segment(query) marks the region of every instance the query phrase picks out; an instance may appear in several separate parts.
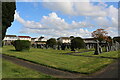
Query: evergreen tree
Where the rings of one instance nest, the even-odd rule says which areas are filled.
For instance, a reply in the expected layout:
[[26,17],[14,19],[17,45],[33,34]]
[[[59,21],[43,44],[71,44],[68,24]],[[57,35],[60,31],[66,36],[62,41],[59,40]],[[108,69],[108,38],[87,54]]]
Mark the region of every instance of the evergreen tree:
[[[2,32],[1,30],[2,34],[2,38],[3,40],[6,33],[7,28],[11,26],[11,24],[14,20],[14,16],[16,8],[16,3],[14,2],[2,2]],[[0,5],[1,5],[1,4],[0,3]]]

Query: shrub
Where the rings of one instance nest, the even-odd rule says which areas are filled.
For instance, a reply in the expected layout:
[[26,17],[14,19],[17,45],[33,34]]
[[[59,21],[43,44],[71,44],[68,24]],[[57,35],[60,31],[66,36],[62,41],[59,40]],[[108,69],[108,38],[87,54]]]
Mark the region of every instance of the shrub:
[[30,41],[26,40],[18,40],[14,41],[13,47],[14,46],[16,50],[17,51],[29,50],[30,48]]
[[47,41],[46,43],[49,47],[54,48],[54,47],[57,43],[55,38],[52,38],[48,40]]
[[78,37],[77,37],[71,40],[71,50],[75,51],[74,50],[74,49],[78,49],[85,48],[85,44],[82,38]]

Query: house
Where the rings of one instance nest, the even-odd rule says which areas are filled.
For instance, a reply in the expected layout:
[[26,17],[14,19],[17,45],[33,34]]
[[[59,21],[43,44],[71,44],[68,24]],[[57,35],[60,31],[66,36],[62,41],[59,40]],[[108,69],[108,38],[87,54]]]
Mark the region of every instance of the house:
[[84,42],[87,43],[96,43],[96,38],[83,38]]
[[61,37],[56,40],[60,41],[62,43],[71,43],[71,39],[68,37]]
[[35,41],[36,44],[46,44],[46,41]]
[[31,37],[29,36],[18,36],[18,40],[26,40],[31,41]]
[[46,38],[41,36],[41,38],[40,36],[37,40],[36,38],[36,41],[47,41],[47,39]]
[[15,35],[6,35],[4,39],[3,38],[4,44],[5,45],[11,45],[11,42],[17,40],[17,36]]
[[35,38],[31,38],[31,44],[46,44],[47,40],[47,39],[41,36],[42,37]]
[[31,44],[34,44],[35,43],[35,39],[37,38],[31,38]]

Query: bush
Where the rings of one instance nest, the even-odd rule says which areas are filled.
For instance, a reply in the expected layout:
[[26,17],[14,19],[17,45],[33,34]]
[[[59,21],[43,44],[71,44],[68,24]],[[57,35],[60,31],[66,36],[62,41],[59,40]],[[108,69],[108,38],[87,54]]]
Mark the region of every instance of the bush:
[[15,47],[16,51],[18,51],[29,50],[30,48],[30,41],[24,40],[16,40],[15,42],[14,40],[13,46]]
[[78,37],[77,37],[71,40],[71,50],[74,51],[74,49],[78,49],[85,48],[85,44],[82,38]]
[[54,48],[54,47],[57,43],[55,38],[52,38],[48,40],[47,41],[46,43],[49,47]]

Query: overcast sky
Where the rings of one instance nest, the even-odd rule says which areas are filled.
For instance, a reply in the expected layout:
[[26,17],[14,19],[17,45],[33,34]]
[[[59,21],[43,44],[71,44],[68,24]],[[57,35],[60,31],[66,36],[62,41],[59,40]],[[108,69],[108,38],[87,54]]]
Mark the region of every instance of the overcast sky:
[[97,29],[102,28],[106,30],[109,34],[109,35],[113,37],[118,35],[118,3],[116,2],[90,2],[87,0],[88,2],[68,2],[70,1],[64,2],[50,2],[47,0],[48,2],[17,2],[16,5],[17,8],[14,17],[15,15],[15,19],[10,28],[8,28],[7,33],[7,34],[12,35],[10,34],[21,35],[28,35],[32,37],[36,37],[43,36],[47,38],[55,37],[54,38],[62,37],[77,36],[85,38],[90,37],[91,37],[91,32],[95,31]]

